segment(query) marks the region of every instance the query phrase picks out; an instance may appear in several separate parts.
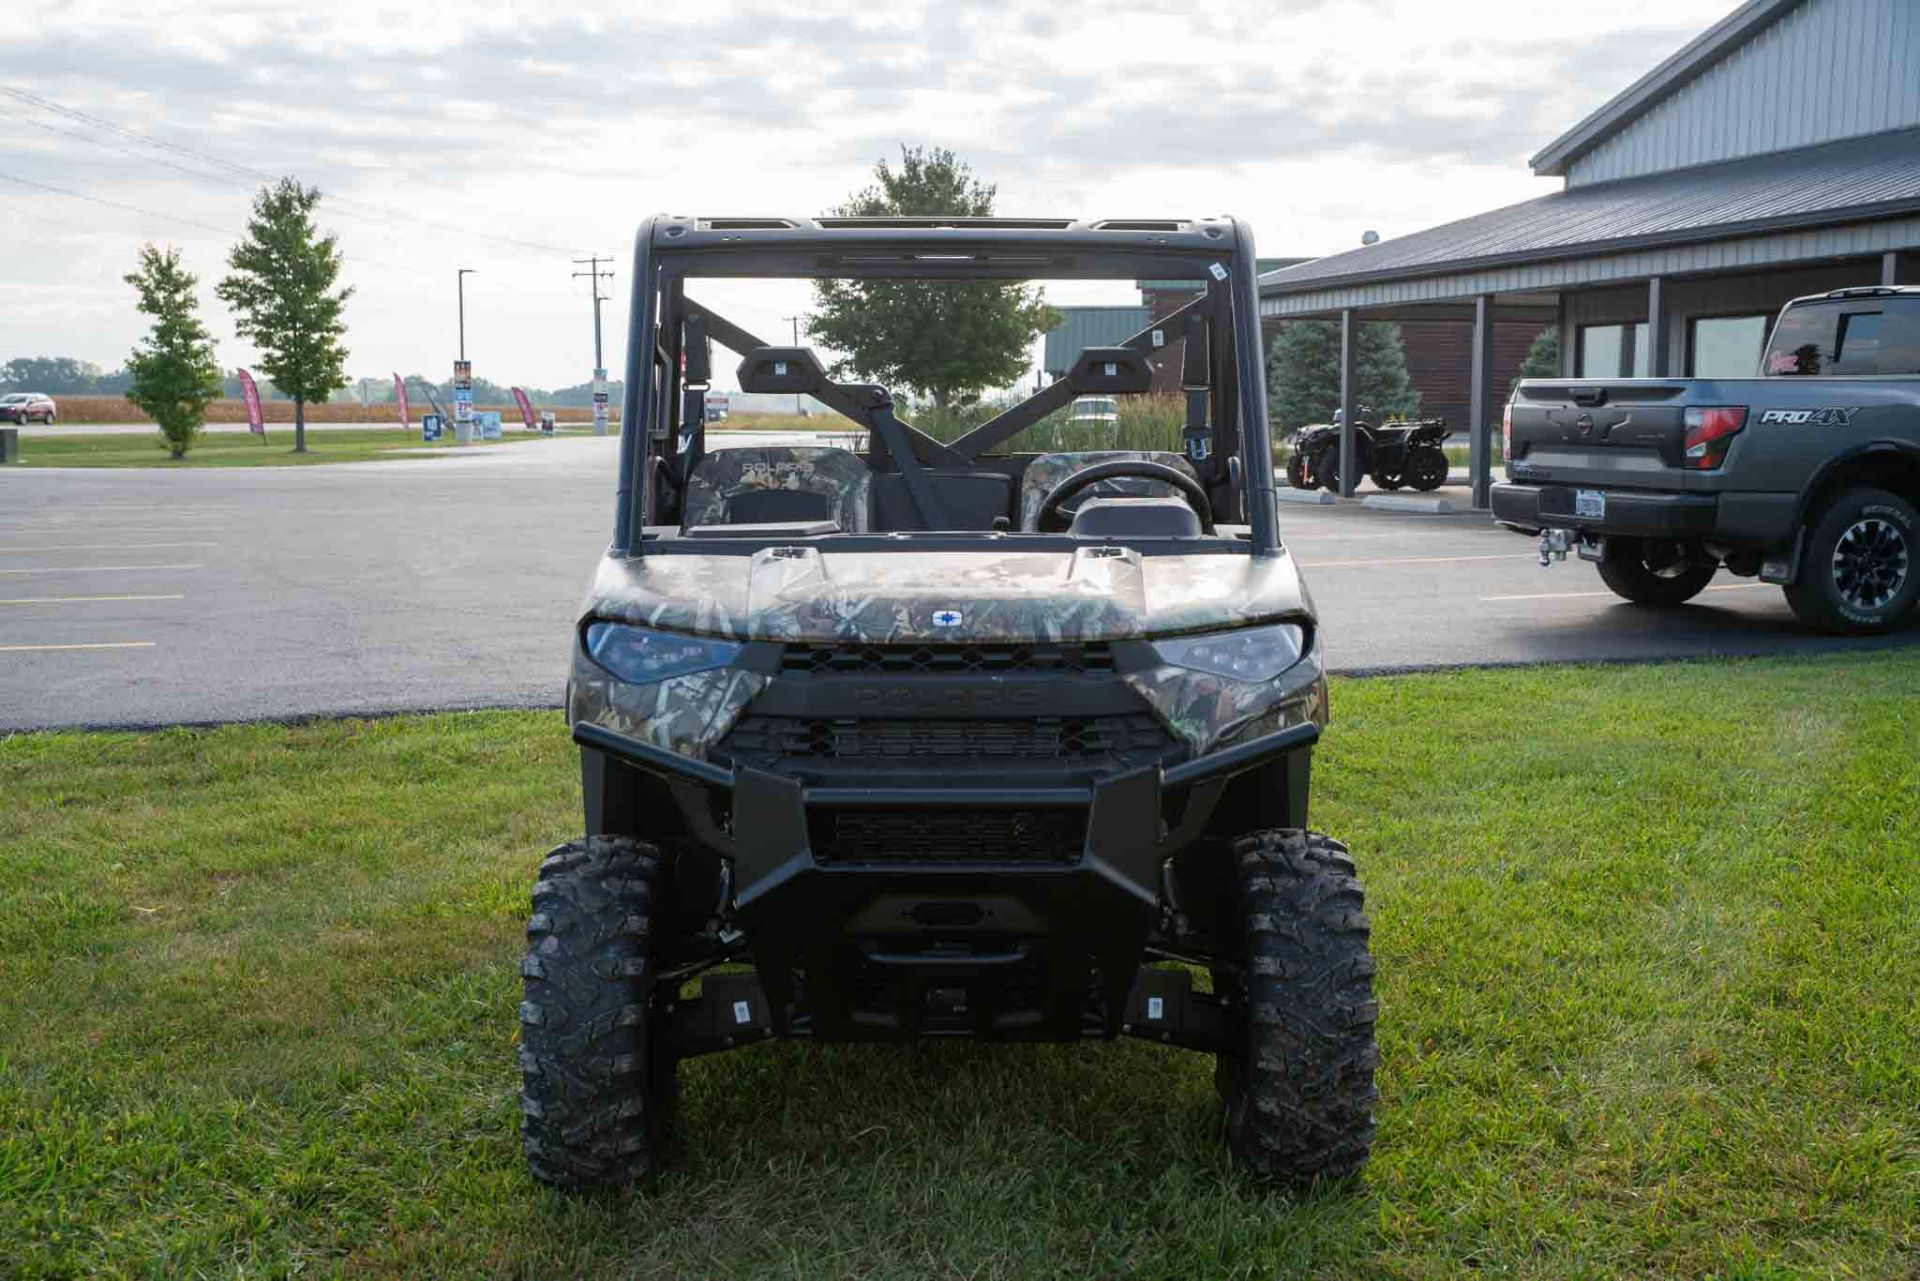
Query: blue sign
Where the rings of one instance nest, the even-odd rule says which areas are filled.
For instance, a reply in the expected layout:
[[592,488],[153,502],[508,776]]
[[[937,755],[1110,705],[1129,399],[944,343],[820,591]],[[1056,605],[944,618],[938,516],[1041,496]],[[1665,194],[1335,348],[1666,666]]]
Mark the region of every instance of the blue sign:
[[438,413],[422,415],[421,421],[422,441],[429,443],[441,440],[444,434],[444,420]]

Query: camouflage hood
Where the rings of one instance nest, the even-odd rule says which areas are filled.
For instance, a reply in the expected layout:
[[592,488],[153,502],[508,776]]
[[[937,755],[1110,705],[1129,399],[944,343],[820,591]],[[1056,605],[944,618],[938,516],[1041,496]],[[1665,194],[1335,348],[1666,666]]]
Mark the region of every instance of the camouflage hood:
[[1236,626],[1313,612],[1291,556],[1263,558],[1237,553],[1144,556],[1128,548],[1104,546],[1057,551],[1022,549],[1010,538],[1005,549],[959,552],[839,552],[814,546],[774,547],[742,555],[655,554],[633,559],[603,558],[585,601],[584,616],[733,639],[891,643],[925,641],[1093,641],[1149,637]]

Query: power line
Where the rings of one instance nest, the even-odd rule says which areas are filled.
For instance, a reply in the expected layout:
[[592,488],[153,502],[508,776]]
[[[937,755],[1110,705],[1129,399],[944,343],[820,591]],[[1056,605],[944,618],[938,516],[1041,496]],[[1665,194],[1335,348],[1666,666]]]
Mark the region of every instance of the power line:
[[211,231],[221,235],[238,237],[240,233],[228,228],[103,198],[97,197],[5,173],[0,173],[0,179],[26,186],[108,207]]
[[149,155],[133,149],[71,130],[63,129],[42,120],[37,120],[15,110],[6,114],[11,118],[44,131],[116,152],[145,162],[162,166],[190,176],[218,181],[249,189],[255,186],[251,179],[211,174],[159,156]]
[[[0,171],[0,179],[47,192],[127,212],[193,227],[238,240],[245,238],[245,233],[235,229],[91,195]],[[419,264],[400,264],[356,254],[349,260],[343,260],[343,266],[376,266],[392,271],[421,271]]]
[[[226,170],[254,182],[274,183],[278,177],[215,155],[150,135],[12,86],[0,85],[0,93],[31,105],[135,141]],[[403,211],[391,210],[353,198],[332,196],[332,207],[343,214],[392,223],[396,220],[409,221],[425,227],[532,250],[565,254],[575,252],[564,247],[489,233]],[[223,181],[233,181],[118,147],[83,135],[55,129],[50,131],[164,165],[195,176]]]

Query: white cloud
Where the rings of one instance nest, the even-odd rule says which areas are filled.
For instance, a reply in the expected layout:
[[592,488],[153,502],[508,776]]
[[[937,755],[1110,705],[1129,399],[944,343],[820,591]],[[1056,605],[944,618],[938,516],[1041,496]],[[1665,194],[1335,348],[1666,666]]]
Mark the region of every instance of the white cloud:
[[[265,174],[292,172],[321,186],[350,264],[352,372],[444,371],[454,349],[454,268],[469,265],[468,345],[479,373],[549,386],[580,381],[591,363],[589,301],[562,249],[626,255],[635,223],[651,210],[812,213],[834,205],[867,181],[869,165],[909,141],[952,146],[999,186],[1002,212],[1099,216],[1235,212],[1251,220],[1264,254],[1320,254],[1352,247],[1366,228],[1390,236],[1552,190],[1526,173],[1525,157],[1724,12],[1728,0],[1509,0],[1469,5],[1400,0],[1210,5],[1204,13],[1048,4],[873,6],[704,4],[691,11],[555,17],[539,4],[473,4],[455,12],[374,3],[209,5],[202,0],[91,4],[26,0],[0,83]],[[115,366],[141,331],[120,280],[143,238],[179,243],[199,275],[227,363],[251,359],[211,296],[230,236],[0,181],[9,216],[0,222],[0,356],[67,353]],[[0,173],[225,229],[244,223],[252,179],[0,96]],[[731,302],[742,320],[772,336],[807,295],[801,286]],[[606,312],[610,364],[622,345],[625,261]],[[454,227],[556,248],[545,251],[459,233]]]

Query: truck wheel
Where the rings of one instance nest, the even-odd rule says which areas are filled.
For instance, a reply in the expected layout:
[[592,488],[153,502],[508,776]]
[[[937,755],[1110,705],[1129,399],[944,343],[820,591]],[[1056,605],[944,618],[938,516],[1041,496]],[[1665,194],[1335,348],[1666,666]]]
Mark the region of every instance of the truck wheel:
[[1401,473],[1375,471],[1369,475],[1376,486],[1385,491],[1399,490],[1404,482]]
[[1886,630],[1912,609],[1920,594],[1920,518],[1912,504],[1891,492],[1863,487],[1845,490],[1816,516],[1807,534],[1799,580],[1784,590],[1789,606],[1805,623],[1830,632],[1854,633]]
[[1689,550],[1671,540],[1610,537],[1598,568],[1603,581],[1615,594],[1635,603],[1656,606],[1676,606],[1690,600],[1706,587],[1719,568],[1715,562],[1698,560]]
[[1227,1045],[1216,1062],[1216,1087],[1222,1099],[1228,1143],[1237,1157],[1256,1172],[1300,1183],[1342,1178],[1359,1170],[1368,1157],[1374,1132],[1376,1045],[1369,926],[1353,861],[1343,845],[1320,834],[1297,830],[1257,831],[1233,843],[1245,953],[1240,981],[1224,985],[1236,994]]
[[524,1152],[531,1174],[541,1182],[570,1190],[617,1185],[656,1172],[662,1145],[661,1100],[671,1093],[672,1060],[650,1031],[652,910],[659,860],[653,847],[625,837],[595,836],[561,846],[544,859],[534,891],[523,974],[521,1067]]
[[1405,470],[1405,477],[1408,484],[1417,491],[1429,492],[1442,486],[1448,479],[1449,463],[1444,451],[1436,447],[1424,446],[1410,451]]
[[1289,455],[1286,466],[1286,473],[1290,486],[1296,489],[1309,489],[1307,473],[1307,459],[1305,455],[1296,451]]

